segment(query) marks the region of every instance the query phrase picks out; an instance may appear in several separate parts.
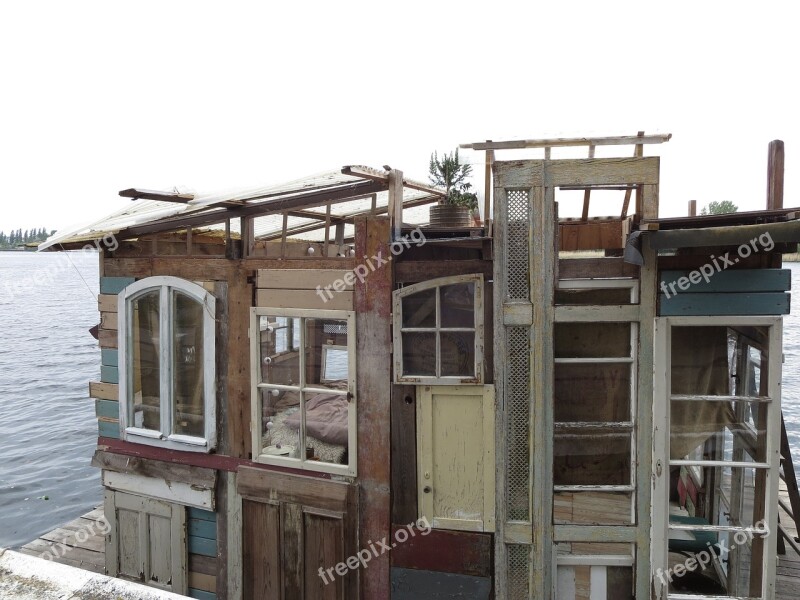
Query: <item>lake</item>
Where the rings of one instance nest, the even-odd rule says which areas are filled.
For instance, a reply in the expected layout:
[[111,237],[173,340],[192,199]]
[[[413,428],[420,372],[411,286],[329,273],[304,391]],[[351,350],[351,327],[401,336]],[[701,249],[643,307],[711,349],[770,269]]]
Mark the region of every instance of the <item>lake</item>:
[[[17,547],[85,513],[101,502],[100,472],[89,465],[96,443],[97,430],[93,401],[88,396],[88,381],[99,379],[100,350],[88,330],[97,324],[98,255],[80,252],[56,253],[0,252],[0,442],[0,547]],[[786,358],[783,371],[784,412],[795,459],[800,465],[800,313],[798,300],[793,303],[792,315],[785,318],[784,343]],[[793,274],[793,281],[800,287],[800,263],[787,263]]]

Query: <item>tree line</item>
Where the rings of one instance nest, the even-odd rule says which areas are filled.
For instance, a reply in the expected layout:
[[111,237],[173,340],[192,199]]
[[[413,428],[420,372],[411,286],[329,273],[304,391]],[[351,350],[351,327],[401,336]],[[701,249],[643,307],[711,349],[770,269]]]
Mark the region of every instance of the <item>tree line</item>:
[[43,227],[38,229],[22,230],[23,229],[12,230],[7,235],[4,231],[0,231],[0,248],[11,248],[30,243],[44,242],[56,230],[49,231]]

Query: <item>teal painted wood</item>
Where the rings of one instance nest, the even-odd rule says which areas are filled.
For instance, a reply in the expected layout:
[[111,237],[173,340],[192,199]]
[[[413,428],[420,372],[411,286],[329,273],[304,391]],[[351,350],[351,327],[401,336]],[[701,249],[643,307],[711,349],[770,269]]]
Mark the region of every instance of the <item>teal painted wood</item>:
[[118,349],[107,349],[105,348],[101,350],[101,364],[105,366],[109,366],[118,367]]
[[201,600],[216,600],[217,597],[215,593],[199,590],[193,588],[189,588],[188,591],[189,597],[194,598]]
[[119,376],[118,367],[114,366],[101,365],[101,382],[108,383],[119,384]]
[[116,439],[120,439],[119,424],[105,421],[98,421],[98,431],[100,437],[106,437]]
[[[668,287],[673,282],[675,292],[682,293],[742,292],[782,292],[791,290],[791,271],[787,269],[763,269],[729,270],[718,272],[713,267],[713,262],[709,261],[708,266],[705,271],[708,276],[708,282],[702,276],[702,271],[698,269],[694,279],[699,283],[693,283],[688,279],[692,271],[661,271],[659,285],[660,291],[664,293],[664,286],[673,295],[673,291]],[[686,278],[682,283],[687,289],[681,291],[677,284],[681,277]]]
[[413,569],[398,568],[394,566],[391,570],[391,600],[441,600],[445,599],[486,600],[490,598],[492,586],[491,578]]
[[215,522],[217,521],[217,516],[215,512],[196,508],[192,507],[188,507],[188,511],[187,515],[190,520],[203,520]]
[[667,298],[664,294],[660,295],[659,310],[659,316],[668,316],[761,315],[785,315],[790,313],[790,295],[786,293],[718,293],[680,294]]
[[100,277],[100,294],[117,294],[127,286],[135,281],[135,279],[131,277]]
[[197,554],[212,557],[217,557],[217,545],[216,540],[207,539],[202,537],[198,537],[190,535],[188,539],[189,553]]
[[205,520],[199,520],[189,519],[189,535],[192,536],[204,538],[211,540],[217,540],[216,529],[216,522]]
[[96,399],[96,416],[99,417],[119,419],[119,403],[116,401],[100,399]]

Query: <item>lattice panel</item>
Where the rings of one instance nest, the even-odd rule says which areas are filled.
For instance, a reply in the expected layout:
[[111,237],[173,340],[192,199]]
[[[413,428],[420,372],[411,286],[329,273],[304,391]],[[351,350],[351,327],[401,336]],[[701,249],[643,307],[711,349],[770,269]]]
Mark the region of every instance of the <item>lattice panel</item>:
[[507,510],[506,521],[530,521],[530,372],[530,356],[529,327],[508,327],[507,332],[506,392],[507,420]]
[[506,251],[506,297],[510,300],[530,300],[530,279],[529,275],[530,261],[529,235],[531,202],[529,190],[508,190],[506,194],[507,200]]
[[527,545],[515,545],[507,545],[507,598],[510,600],[529,600],[530,590],[530,552],[532,547]]

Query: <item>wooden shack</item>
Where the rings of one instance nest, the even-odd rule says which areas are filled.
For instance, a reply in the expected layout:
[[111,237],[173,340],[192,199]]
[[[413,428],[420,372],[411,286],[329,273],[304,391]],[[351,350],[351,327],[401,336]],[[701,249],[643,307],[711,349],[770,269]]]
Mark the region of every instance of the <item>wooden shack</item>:
[[[100,379],[89,386],[97,407],[98,447],[94,459],[105,487],[105,570],[109,574],[202,599],[612,598],[775,598],[777,549],[799,550],[791,536],[778,534],[780,477],[795,482],[787,447],[781,448],[781,322],[789,310],[790,280],[780,258],[800,241],[799,212],[782,208],[782,166],[773,172],[769,211],[659,220],[659,157],[643,155],[645,146],[669,141],[669,135],[482,143],[467,146],[486,152],[486,221],[477,227],[428,228],[425,205],[440,201],[443,191],[404,178],[402,172],[354,166],[272,187],[205,195],[127,189],[132,208],[47,241],[48,249],[72,249],[102,239],[100,265]],[[618,199],[613,216],[591,216],[590,205],[600,194]],[[560,200],[569,193],[581,197],[580,214],[566,215]],[[543,158],[499,160],[511,148],[545,153]],[[586,146],[589,158],[557,158],[562,146]],[[596,157],[595,151],[633,148],[623,156]]]

